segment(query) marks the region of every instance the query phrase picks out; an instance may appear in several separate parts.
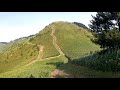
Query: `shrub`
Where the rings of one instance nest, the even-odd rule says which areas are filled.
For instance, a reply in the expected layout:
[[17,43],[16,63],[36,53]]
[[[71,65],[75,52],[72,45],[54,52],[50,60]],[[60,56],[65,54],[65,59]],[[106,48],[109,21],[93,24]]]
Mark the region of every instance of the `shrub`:
[[120,71],[120,50],[115,51],[117,50],[113,51],[115,52],[111,52],[111,50],[104,50],[100,52],[95,52],[94,54],[83,58],[77,59],[72,61],[72,63],[77,64],[79,65],[88,67],[94,69],[104,71],[115,71],[113,72],[118,71]]
[[31,74],[29,78],[36,78]]

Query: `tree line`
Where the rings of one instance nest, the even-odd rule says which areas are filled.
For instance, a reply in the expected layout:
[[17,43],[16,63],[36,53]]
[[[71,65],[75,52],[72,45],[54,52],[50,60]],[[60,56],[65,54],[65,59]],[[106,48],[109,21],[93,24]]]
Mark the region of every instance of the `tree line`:
[[96,16],[92,16],[93,19],[91,20],[89,26],[93,35],[95,36],[93,37],[95,38],[91,39],[95,44],[98,44],[102,47],[100,48],[108,49],[112,49],[112,50],[116,49],[120,49],[120,12],[97,12]]

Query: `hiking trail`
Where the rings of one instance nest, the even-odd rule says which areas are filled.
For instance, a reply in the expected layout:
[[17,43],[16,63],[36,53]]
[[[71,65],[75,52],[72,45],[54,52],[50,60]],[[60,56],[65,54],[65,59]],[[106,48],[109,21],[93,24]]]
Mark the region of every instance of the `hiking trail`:
[[[53,42],[52,42],[57,51],[61,54],[60,55],[46,58],[42,59],[43,52],[44,46],[40,45],[38,45],[39,49],[39,53],[36,59],[33,61],[25,65],[26,66],[28,66],[38,61],[48,60],[51,59],[56,58],[61,56],[65,56],[65,55],[59,46],[56,42],[57,39],[55,35],[54,36],[55,30],[52,26],[49,27],[53,30],[52,31],[50,35],[52,36],[53,40]],[[28,44],[35,45],[37,44],[33,44],[29,42],[28,43]]]

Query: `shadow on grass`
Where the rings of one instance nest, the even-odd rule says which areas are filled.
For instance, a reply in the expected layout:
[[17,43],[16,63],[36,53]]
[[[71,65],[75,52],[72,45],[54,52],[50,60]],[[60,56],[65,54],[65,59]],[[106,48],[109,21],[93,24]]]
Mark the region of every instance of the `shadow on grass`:
[[[85,69],[79,65],[73,62],[75,61],[73,60],[69,57],[65,55],[65,56],[68,60],[68,63],[58,62],[51,62],[46,64],[51,65],[57,66],[56,67],[56,69],[53,73],[57,74],[53,77],[58,78],[86,78],[85,74],[84,76],[84,71]],[[74,59],[76,60],[83,59],[83,58],[77,58],[79,59]],[[85,56],[84,59],[87,58],[89,57],[87,56],[86,58]]]
[[71,63],[74,64],[84,66],[95,70],[99,70],[105,72],[107,71],[118,72],[120,71],[120,52],[116,51],[113,52],[109,51],[103,51],[105,52],[101,51],[103,52],[98,52],[91,54],[88,56],[80,58],[74,60],[73,59]]
[[[95,52],[97,53],[91,53],[90,55],[76,59],[73,60],[69,59],[69,60],[72,60],[67,63],[63,63],[57,62],[49,63],[47,64],[51,64],[57,67],[55,68],[61,71],[63,71],[63,72],[68,74],[67,78],[87,78],[85,77],[90,78],[102,78],[100,77],[104,78],[113,77],[117,78],[115,77],[120,77],[120,72],[115,70],[120,70],[120,64],[119,66],[120,61],[116,60],[116,55],[117,55],[115,51],[115,53],[113,52],[114,53],[108,52],[103,54],[99,52]],[[60,78],[63,77],[63,78],[66,76],[59,75],[55,77]],[[57,70],[56,72],[58,72]]]
[[62,63],[58,62],[54,62],[52,63],[47,63],[48,65],[52,65],[51,64],[55,66],[56,66],[56,70],[53,71],[51,75],[56,78],[85,78],[82,74],[77,71],[80,70],[80,66],[78,66],[74,65],[69,62],[70,63]]
[[55,66],[57,68],[64,64],[63,62],[49,62],[51,63],[46,63],[46,64]]
[[69,75],[65,73],[67,72],[66,68],[62,68],[67,65],[63,62],[51,62],[46,64],[51,65],[52,65],[56,67],[56,68],[51,74],[52,77],[57,78],[63,78],[67,76],[65,75]]

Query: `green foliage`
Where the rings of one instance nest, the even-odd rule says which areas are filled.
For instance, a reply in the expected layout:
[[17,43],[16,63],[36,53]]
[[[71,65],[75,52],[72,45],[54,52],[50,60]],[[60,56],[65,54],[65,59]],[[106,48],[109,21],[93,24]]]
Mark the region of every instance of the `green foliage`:
[[29,78],[36,78],[31,74]]
[[107,72],[108,71],[105,72],[97,70],[91,69],[91,68],[78,65],[69,63],[65,63],[67,64],[64,64],[57,68],[60,70],[64,70],[65,74],[66,73],[70,75],[67,77],[74,78],[120,78],[120,72],[109,72],[111,71]]
[[[49,26],[45,26],[47,27],[41,31],[33,37],[29,38],[21,38],[17,40],[10,42],[4,53],[0,53],[0,77],[8,77],[12,78],[17,77],[28,78],[32,77],[39,78],[46,78],[51,77],[51,72],[52,72],[57,68],[62,66],[64,61],[65,64],[65,59],[67,63],[67,59],[62,57],[58,58],[50,59],[52,60],[39,61],[27,66],[25,66],[35,60],[39,52],[39,49],[37,45],[41,45],[44,46],[43,51],[43,57],[41,58],[46,58],[48,57],[60,55],[53,45],[53,39],[50,35],[51,33],[51,29]],[[91,52],[95,52],[96,50],[100,50],[99,46],[92,43],[90,39],[91,37],[92,39],[93,35],[85,29],[78,26],[74,24],[66,22],[55,22],[51,24],[54,27],[55,31],[54,35],[55,35],[57,39],[57,43],[68,58],[69,59],[71,60],[77,58],[85,56],[85,55],[91,51]],[[70,70],[74,73],[74,69],[70,68]],[[29,44],[28,41],[31,43],[33,43],[34,44]],[[67,67],[65,68],[69,68],[70,67]],[[76,70],[75,72],[77,72]]]
[[106,46],[110,48],[110,47],[113,48],[111,47],[116,48],[120,48],[120,32],[118,30],[114,29],[115,30],[110,31],[107,33],[106,34]]
[[89,56],[83,58],[77,59],[72,62],[73,63],[88,67],[94,69],[104,71],[116,71],[114,72],[119,71],[120,71],[120,50],[113,51],[113,52],[110,50],[104,50],[104,51],[93,53],[95,54],[92,54]]
[[[1,73],[15,69],[24,65],[36,59],[36,58],[38,54],[38,47],[36,45],[32,45],[25,43],[21,43],[23,44],[16,45],[15,47],[11,46],[8,50],[3,53],[0,54],[0,62],[1,60],[0,67],[0,73]],[[30,57],[31,52],[34,56]]]
[[116,23],[113,22],[113,20],[117,21],[118,23],[118,20],[116,20],[118,16],[117,13],[119,12],[97,12],[96,16],[92,16],[93,18],[93,20],[91,20],[91,24],[89,24],[89,26],[93,32],[98,32],[107,31],[113,29],[115,26],[116,28]]
[[101,48],[107,48],[112,49],[116,49],[120,48],[120,32],[118,30],[114,29],[113,30],[106,32],[103,31],[101,34],[97,34],[97,35],[94,34],[96,38],[92,39],[93,42],[97,44],[101,45]]
[[117,48],[119,48],[119,44],[120,38],[119,39],[120,33],[119,34],[120,30],[120,19],[119,12],[97,12],[96,16],[92,16],[93,18],[93,20],[91,20],[91,24],[88,26],[90,27],[92,32],[93,32],[93,34],[95,37],[95,39],[91,40],[95,43],[101,45],[101,48],[114,48],[112,49]]

